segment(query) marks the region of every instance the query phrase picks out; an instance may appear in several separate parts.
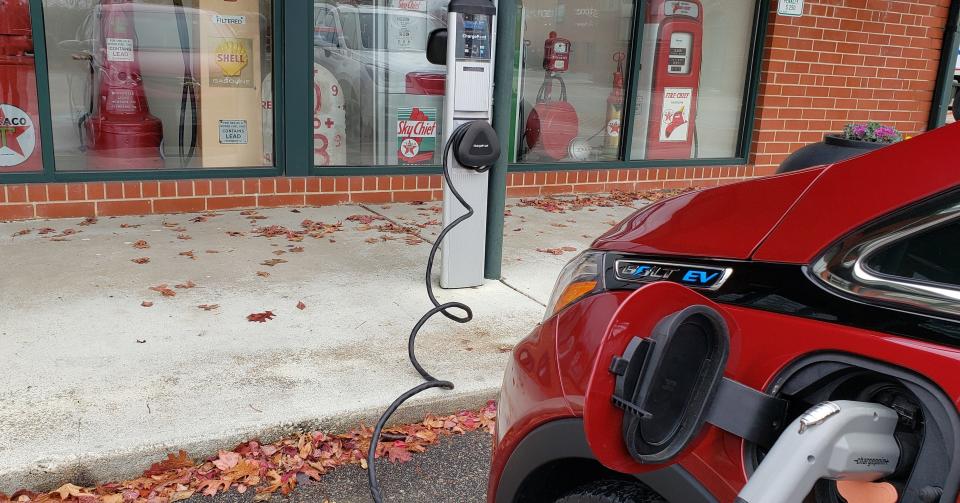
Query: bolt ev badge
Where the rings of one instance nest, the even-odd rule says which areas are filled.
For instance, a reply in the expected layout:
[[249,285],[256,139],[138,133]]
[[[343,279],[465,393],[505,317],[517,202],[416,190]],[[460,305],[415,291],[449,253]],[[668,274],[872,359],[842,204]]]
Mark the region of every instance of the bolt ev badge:
[[630,282],[644,282],[669,281],[681,284],[689,287],[718,290],[734,271],[730,268],[705,267],[696,265],[667,263],[650,261],[618,260],[616,264],[616,275],[619,280]]

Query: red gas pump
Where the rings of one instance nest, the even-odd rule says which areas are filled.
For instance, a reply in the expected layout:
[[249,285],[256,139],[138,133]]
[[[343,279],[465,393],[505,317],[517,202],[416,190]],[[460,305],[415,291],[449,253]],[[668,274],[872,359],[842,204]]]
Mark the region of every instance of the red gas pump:
[[162,122],[150,114],[137,57],[137,38],[134,23],[134,5],[131,0],[101,0],[98,14],[100,22],[100,45],[96,59],[103,63],[95,70],[99,89],[93,112],[84,120],[85,145],[90,154],[89,164],[94,168],[117,169],[151,169],[162,168],[161,147],[163,135]]
[[703,10],[699,0],[654,0],[650,6],[645,32],[644,47],[639,85],[641,92],[640,115],[647,118],[644,134],[639,138],[641,155],[635,157],[653,159],[686,159],[692,156],[696,138],[695,124],[702,58]]
[[[574,107],[568,102],[565,83],[559,74],[569,70],[571,46],[570,40],[559,37],[555,31],[550,33],[544,44],[543,68],[545,72],[544,81],[539,90],[536,104],[531,111],[526,123],[524,136],[528,147],[531,151],[541,148],[544,155],[550,159],[558,161],[570,156],[572,146],[579,132],[579,118]],[[560,97],[556,100],[553,95],[554,82],[560,85]]]
[[0,0],[0,67],[0,171],[31,171],[43,169],[36,124],[39,124],[31,23],[28,0]]

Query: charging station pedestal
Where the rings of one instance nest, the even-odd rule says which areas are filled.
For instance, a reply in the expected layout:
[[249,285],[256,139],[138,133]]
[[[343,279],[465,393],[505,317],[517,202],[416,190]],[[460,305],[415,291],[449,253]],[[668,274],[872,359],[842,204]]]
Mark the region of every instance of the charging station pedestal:
[[[454,130],[463,123],[481,120],[490,122],[492,115],[495,23],[496,5],[492,0],[451,0],[449,6],[447,51],[447,72],[443,131],[444,137],[443,146],[447,145]],[[451,151],[447,159],[451,181],[474,210],[474,215],[452,230],[442,244],[440,287],[448,289],[481,286],[484,278],[485,250],[489,173],[462,167]],[[466,212],[444,183],[443,223],[446,227]]]

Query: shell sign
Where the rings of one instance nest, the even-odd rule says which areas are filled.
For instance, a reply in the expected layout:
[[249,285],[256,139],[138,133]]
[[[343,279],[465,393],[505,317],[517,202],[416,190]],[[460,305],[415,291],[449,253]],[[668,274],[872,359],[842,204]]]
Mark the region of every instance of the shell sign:
[[220,68],[224,76],[229,77],[240,77],[242,70],[249,64],[249,52],[243,43],[237,40],[225,40],[219,44],[215,50],[216,59],[216,63]]

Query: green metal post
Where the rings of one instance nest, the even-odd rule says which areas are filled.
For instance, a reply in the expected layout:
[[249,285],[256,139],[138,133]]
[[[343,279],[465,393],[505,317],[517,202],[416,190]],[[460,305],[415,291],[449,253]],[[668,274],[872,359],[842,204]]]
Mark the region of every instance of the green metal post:
[[[945,123],[948,105],[953,97],[954,89],[954,76],[957,57],[958,46],[960,46],[960,0],[954,0],[951,5],[944,34],[938,80],[934,92],[928,128],[933,129],[941,126]],[[954,103],[955,107],[959,104]]]
[[283,2],[283,51],[275,57],[282,58],[283,66],[282,92],[285,98],[284,103],[285,124],[278,125],[284,142],[283,148],[285,173],[289,176],[303,176],[309,173],[313,165],[313,125],[312,121],[313,101],[313,1],[300,0],[292,1],[288,0]]
[[[501,139],[501,144],[507,145],[511,129],[514,56],[515,52],[513,46],[517,30],[517,0],[498,0],[497,41],[495,68],[494,107],[492,124]],[[503,152],[496,164],[490,171],[489,182],[485,264],[485,279],[501,279],[502,272],[504,218],[509,156],[507,152]]]

